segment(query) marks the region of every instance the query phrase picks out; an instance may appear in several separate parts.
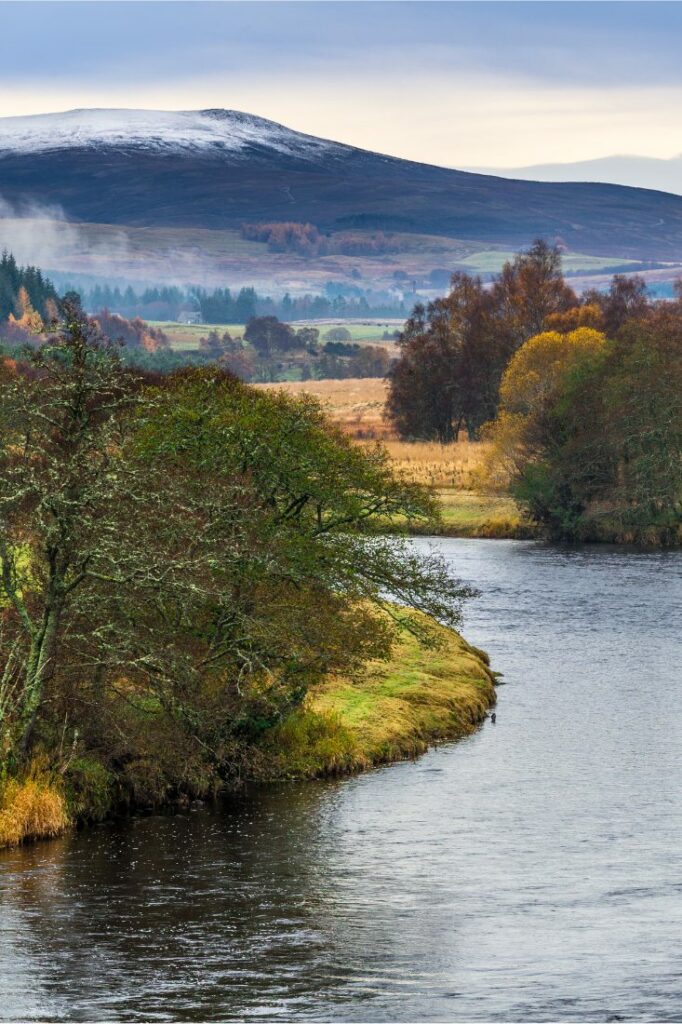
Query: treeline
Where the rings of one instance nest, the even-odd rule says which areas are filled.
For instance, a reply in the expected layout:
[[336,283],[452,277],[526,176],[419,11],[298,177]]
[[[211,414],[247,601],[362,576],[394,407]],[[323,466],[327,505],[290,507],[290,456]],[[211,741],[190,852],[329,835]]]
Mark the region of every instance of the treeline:
[[375,256],[401,251],[401,244],[389,234],[380,231],[371,233],[346,231],[331,233],[323,233],[314,224],[295,222],[276,222],[272,223],[255,223],[242,225],[241,234],[244,239],[266,243],[272,253],[290,253],[309,258],[331,255]]
[[110,341],[119,342],[133,350],[141,349],[150,354],[171,351],[167,335],[159,328],[151,326],[140,318],[129,320],[104,308],[96,313],[93,320],[98,326],[103,336]]
[[643,290],[624,296],[616,283],[607,302],[584,306],[582,310],[615,307],[616,316],[608,327],[608,315],[585,317],[588,326],[579,326],[579,315],[531,338],[516,352],[502,379],[500,410],[485,434],[493,444],[489,469],[497,480],[505,484],[553,539],[602,540],[678,546],[682,543],[682,299],[656,305],[647,302]]
[[306,327],[297,330],[271,316],[253,318],[248,324],[242,337],[233,337],[229,331],[212,331],[200,339],[198,353],[201,359],[215,362],[244,381],[268,382],[280,380],[287,376],[297,376],[303,379],[340,379],[358,377],[385,377],[390,367],[392,359],[386,349],[380,346],[354,344],[350,341],[333,340],[340,334],[351,337],[344,329],[332,329],[321,338],[318,328]]
[[476,437],[482,424],[493,418],[497,408],[501,377],[513,354],[525,340],[542,330],[548,317],[577,306],[578,298],[562,277],[560,250],[539,240],[529,252],[518,255],[488,286],[480,278],[461,273],[453,275],[449,294],[424,306],[417,304],[398,340],[400,358],[392,369],[387,409],[401,437],[449,442],[456,439],[461,429],[466,429],[471,437]]
[[455,274],[449,296],[415,310],[400,339],[400,358],[391,371],[387,411],[402,437],[454,441],[462,429],[493,441],[489,473],[494,484],[507,486],[551,536],[567,539],[655,540],[660,543],[682,543],[682,298],[660,304],[649,299],[643,278],[615,275],[607,292],[590,291],[578,298],[562,277],[560,252],[540,241],[505,267],[489,289],[477,278]]
[[18,265],[13,255],[5,250],[0,257],[0,321],[7,320],[11,315],[18,319],[24,314],[27,302],[42,317],[48,317],[50,313],[49,303],[57,303],[58,297],[55,288],[39,269],[33,266],[22,267]]
[[[264,732],[300,706],[309,688],[330,673],[348,671],[388,652],[398,629],[408,628],[425,637],[423,611],[454,625],[467,590],[452,579],[443,563],[420,555],[401,538],[380,536],[387,518],[424,519],[434,514],[428,494],[394,476],[384,454],[356,447],[328,422],[315,402],[249,388],[218,368],[188,369],[164,377],[131,372],[72,299],[61,308],[62,328],[21,362],[2,360],[0,370],[0,778],[32,779],[37,767],[65,787],[72,810],[81,817],[102,817],[114,803],[158,804],[180,795],[204,795],[224,780],[239,778]],[[400,596],[401,611],[387,603],[387,594]]]
[[105,308],[130,319],[138,317],[148,320],[177,320],[187,315],[191,318],[197,314],[206,324],[245,324],[255,316],[273,315],[284,321],[311,319],[348,319],[375,316],[395,317],[404,315],[403,303],[389,298],[368,297],[359,287],[332,284],[327,294],[292,296],[287,293],[280,299],[262,296],[249,286],[233,292],[229,287],[212,289],[147,288],[138,293],[130,286],[123,288],[98,285],[92,288],[80,290],[84,308],[93,313]]

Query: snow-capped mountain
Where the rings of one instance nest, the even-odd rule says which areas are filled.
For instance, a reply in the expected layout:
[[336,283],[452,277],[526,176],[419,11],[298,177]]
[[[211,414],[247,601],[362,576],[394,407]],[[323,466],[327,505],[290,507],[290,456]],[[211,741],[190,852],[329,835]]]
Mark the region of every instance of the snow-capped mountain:
[[0,118],[0,210],[57,206],[67,219],[105,224],[173,228],[238,228],[245,222],[308,221],[326,232],[343,229],[391,231],[435,235],[518,248],[537,238],[559,239],[574,251],[610,257],[678,261],[682,260],[682,196],[606,184],[516,180],[416,163],[309,136],[256,116],[229,110],[180,111],[112,110],[77,110],[59,114]]
[[240,154],[257,147],[304,159],[319,159],[341,155],[352,148],[300,133],[263,118],[232,110],[166,111],[121,109],[78,109],[60,113],[0,118],[0,153],[26,155],[77,148],[92,150],[113,149],[131,149],[164,154]]

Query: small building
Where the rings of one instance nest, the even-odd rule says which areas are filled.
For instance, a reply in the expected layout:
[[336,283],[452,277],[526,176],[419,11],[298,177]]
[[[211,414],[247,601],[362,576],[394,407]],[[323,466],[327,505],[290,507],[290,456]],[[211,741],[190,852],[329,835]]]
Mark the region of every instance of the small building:
[[196,300],[189,298],[183,305],[178,312],[177,317],[177,322],[185,325],[199,324],[203,323],[203,319],[199,304]]

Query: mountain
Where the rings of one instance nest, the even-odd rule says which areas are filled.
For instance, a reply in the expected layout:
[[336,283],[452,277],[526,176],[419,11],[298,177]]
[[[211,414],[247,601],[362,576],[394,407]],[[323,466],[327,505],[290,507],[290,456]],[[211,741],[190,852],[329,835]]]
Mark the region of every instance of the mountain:
[[666,159],[653,158],[631,155],[617,155],[577,162],[540,164],[507,169],[493,168],[468,168],[473,172],[519,179],[554,182],[605,182],[633,187],[657,190],[682,195],[682,154]]
[[133,110],[77,110],[64,113],[0,119],[0,197],[14,209],[59,206],[68,219],[84,222],[158,228],[233,228],[252,221],[310,221],[327,232],[347,228],[422,233],[517,248],[537,237],[561,238],[570,249],[584,253],[636,259],[676,260],[682,257],[682,196],[609,184],[533,182],[459,171],[395,158],[308,136],[259,117],[228,110],[173,112]]

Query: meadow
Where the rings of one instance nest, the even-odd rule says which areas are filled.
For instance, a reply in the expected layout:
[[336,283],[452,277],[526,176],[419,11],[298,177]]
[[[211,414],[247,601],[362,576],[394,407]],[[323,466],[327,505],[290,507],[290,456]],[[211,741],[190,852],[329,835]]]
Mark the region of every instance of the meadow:
[[[291,326],[297,329],[304,327],[313,327],[319,329],[321,341],[328,330],[338,327],[342,327],[350,332],[352,343],[380,345],[392,347],[395,342],[391,339],[384,339],[384,333],[392,334],[403,326],[403,321],[396,319],[358,321],[360,320],[308,320],[294,321]],[[172,349],[176,351],[194,351],[198,349],[200,338],[207,335],[211,330],[222,334],[227,330],[233,338],[243,337],[245,325],[232,323],[218,324],[185,324],[169,321],[157,321],[149,320],[150,325],[161,328],[168,337]]]
[[472,442],[463,438],[451,445],[442,445],[436,442],[404,441],[397,438],[390,423],[384,418],[387,382],[381,378],[303,381],[255,385],[267,389],[283,389],[292,394],[310,394],[318,398],[332,419],[361,445],[380,441],[387,450],[394,465],[407,480],[433,488],[439,497],[442,519],[441,531],[444,535],[490,537],[526,537],[532,535],[534,529],[509,495],[490,492],[485,486],[484,465],[490,446],[483,442]]

